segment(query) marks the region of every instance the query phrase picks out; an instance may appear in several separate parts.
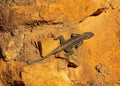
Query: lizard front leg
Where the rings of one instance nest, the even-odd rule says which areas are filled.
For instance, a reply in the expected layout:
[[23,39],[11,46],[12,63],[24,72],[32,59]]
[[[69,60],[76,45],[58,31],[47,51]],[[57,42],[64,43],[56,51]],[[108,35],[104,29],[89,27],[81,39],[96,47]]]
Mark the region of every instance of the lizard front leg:
[[67,48],[63,50],[66,52],[66,56],[65,54],[67,61],[69,61],[69,56],[73,54],[75,52],[72,50],[73,49]]
[[71,35],[71,39],[73,37],[80,36],[82,35],[78,34],[72,33]]
[[60,44],[62,45],[65,44],[65,40],[63,36],[61,35],[57,37],[54,35],[52,36],[54,40],[60,40]]

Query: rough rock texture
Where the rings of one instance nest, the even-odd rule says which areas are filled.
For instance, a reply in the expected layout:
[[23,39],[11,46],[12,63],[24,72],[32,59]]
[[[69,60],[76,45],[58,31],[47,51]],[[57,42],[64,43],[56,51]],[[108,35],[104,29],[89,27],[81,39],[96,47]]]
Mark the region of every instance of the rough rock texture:
[[[0,3],[0,62],[0,86],[119,86],[120,84],[120,25],[120,0],[26,0],[1,0]],[[51,35],[64,35],[65,39],[69,39],[71,33],[77,33],[81,34],[89,31],[94,32],[95,36],[88,40],[85,40],[83,44],[77,49],[73,49],[75,53],[69,57],[71,61],[79,66],[75,68],[66,66],[69,65],[65,59],[55,58],[57,56],[65,58],[65,52],[61,52],[55,55],[52,55],[46,59],[40,62],[28,66],[27,61],[38,59],[41,55],[46,56],[49,52],[53,50],[59,45],[59,41],[53,40]]]
[[[57,68],[54,68],[54,64],[53,66],[54,60],[52,64],[51,62],[51,66],[50,64],[46,64],[45,66],[45,64],[43,65],[41,64],[29,66],[32,68],[27,67],[25,68],[24,69],[22,73],[23,82],[24,81],[26,81],[25,85],[28,86],[49,86],[47,85],[54,86],[71,86],[71,81],[68,77],[66,73],[63,71],[58,71]],[[36,82],[34,81],[35,79],[36,81]],[[45,70],[43,71],[40,70]],[[39,75],[38,73],[39,70]],[[34,75],[34,79],[33,77]],[[41,83],[38,83],[39,82]]]
[[[7,46],[1,46],[2,48],[2,54],[5,60],[7,61],[12,60],[16,58],[20,52],[21,48],[23,47],[23,43],[24,35],[22,34],[17,33],[16,35],[14,34],[13,33],[14,36],[9,38],[8,41],[8,42]],[[3,40],[5,41],[1,42],[1,45],[7,41]]]

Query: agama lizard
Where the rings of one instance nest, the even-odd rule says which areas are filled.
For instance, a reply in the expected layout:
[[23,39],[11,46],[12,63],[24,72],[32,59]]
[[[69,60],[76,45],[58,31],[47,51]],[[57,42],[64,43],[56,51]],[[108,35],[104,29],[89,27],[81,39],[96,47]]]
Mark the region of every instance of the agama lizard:
[[[43,57],[33,61],[28,61],[28,64],[32,64],[38,62],[39,62],[47,58],[52,55],[62,51],[63,50],[70,55],[72,55],[74,53],[72,49],[72,48],[76,48],[80,46],[83,42],[83,40],[86,40],[94,36],[95,35],[91,32],[86,32],[80,35],[81,34],[73,34],[72,32],[71,37],[71,38],[65,41],[64,37],[61,35],[57,37],[52,37],[56,40],[60,39],[60,44],[62,45],[59,46],[48,54],[49,55],[43,56]],[[71,63],[71,62],[67,60],[67,61]]]

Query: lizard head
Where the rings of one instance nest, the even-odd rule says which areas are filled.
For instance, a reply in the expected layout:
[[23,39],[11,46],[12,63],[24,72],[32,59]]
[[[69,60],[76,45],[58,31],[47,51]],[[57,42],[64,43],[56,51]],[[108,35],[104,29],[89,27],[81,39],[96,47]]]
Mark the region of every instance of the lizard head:
[[90,32],[85,32],[84,34],[83,32],[84,38],[86,40],[94,36],[94,33]]

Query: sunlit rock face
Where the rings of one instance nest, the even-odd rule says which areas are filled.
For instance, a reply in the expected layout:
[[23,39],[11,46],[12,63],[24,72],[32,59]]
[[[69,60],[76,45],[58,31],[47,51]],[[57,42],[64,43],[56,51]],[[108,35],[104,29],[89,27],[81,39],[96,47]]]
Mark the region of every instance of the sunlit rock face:
[[[0,58],[1,56],[0,63],[0,86],[59,86],[120,86],[120,65],[120,7],[120,0],[26,0],[1,0],[0,3]],[[30,65],[27,64],[28,61],[33,61],[37,59],[45,56],[53,50],[60,45],[59,40],[53,40],[53,35],[58,36],[62,35],[66,40],[70,38],[71,33],[83,34],[85,32],[90,32],[95,33],[93,37],[87,40],[83,40],[83,43],[77,49],[73,47],[74,54],[70,55],[69,58],[70,61],[77,65],[77,67],[72,66],[68,67],[68,62],[64,59],[68,57],[64,51],[62,51],[50,56],[44,60]],[[58,56],[60,58],[54,58]]]

